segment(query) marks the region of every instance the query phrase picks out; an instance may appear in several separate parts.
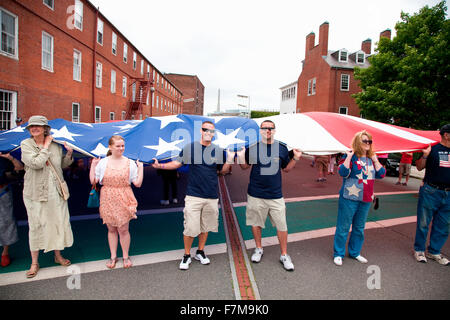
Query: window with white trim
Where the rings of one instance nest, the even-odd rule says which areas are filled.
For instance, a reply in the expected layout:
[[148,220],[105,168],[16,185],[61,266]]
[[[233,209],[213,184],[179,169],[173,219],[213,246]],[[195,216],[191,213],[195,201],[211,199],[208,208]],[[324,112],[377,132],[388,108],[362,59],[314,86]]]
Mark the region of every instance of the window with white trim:
[[127,63],[128,47],[126,43],[124,43],[123,52],[123,59],[124,63]]
[[115,112],[110,112],[109,115],[109,120],[115,120]]
[[15,121],[16,117],[17,109],[17,93],[12,91],[0,90],[0,130],[9,130],[16,127]]
[[142,76],[144,72],[144,60],[141,60],[141,72],[140,70],[141,74]]
[[97,42],[101,45],[103,45],[103,33],[104,25],[102,20],[98,19],[97,26]]
[[51,9],[54,10],[54,0],[43,0],[44,5],[45,5]]
[[122,96],[125,97],[126,97],[127,93],[127,79],[124,75],[122,83]]
[[312,93],[312,80],[308,80],[307,94],[309,97]]
[[343,114],[347,115],[348,113],[348,107],[339,107],[339,114]]
[[316,78],[313,78],[312,81],[312,86],[311,91],[312,93],[310,94],[315,95],[316,93]]
[[111,70],[111,93],[116,93],[116,74],[115,70]]
[[102,86],[102,63],[98,62],[96,62],[96,86],[97,88],[101,88]]
[[132,85],[132,102],[135,102],[136,100],[136,83],[135,81]]
[[81,52],[75,49],[74,48],[74,52],[73,57],[74,57],[73,64],[73,80],[80,81],[81,83],[81,72],[82,56]]
[[80,104],[78,103],[72,103],[72,122],[79,123],[80,121]]
[[123,111],[121,113],[121,120],[125,120],[126,118],[126,113],[127,112]]
[[358,52],[356,55],[356,60],[358,61],[355,61],[359,64],[364,64],[365,60],[365,54],[362,52]]
[[83,4],[81,0],[75,0],[75,5],[74,20],[74,24],[77,29],[82,30],[83,30]]
[[117,33],[116,35],[113,31],[112,34],[112,54],[115,55],[117,54]]
[[95,109],[95,123],[101,123],[101,108],[100,106],[96,106]]
[[343,91],[349,91],[350,79],[350,75],[346,74],[341,74],[341,79],[340,90]]
[[42,69],[52,72],[53,72],[53,63],[54,41],[53,36],[52,36],[47,33],[43,31],[42,34]]
[[0,9],[0,24],[1,28],[0,47],[0,53],[11,57],[18,58],[18,18],[14,15],[1,8]]
[[133,70],[136,70],[137,62],[137,56],[136,52],[133,52]]
[[348,60],[348,52],[345,50],[340,50],[339,53],[339,62],[347,62]]

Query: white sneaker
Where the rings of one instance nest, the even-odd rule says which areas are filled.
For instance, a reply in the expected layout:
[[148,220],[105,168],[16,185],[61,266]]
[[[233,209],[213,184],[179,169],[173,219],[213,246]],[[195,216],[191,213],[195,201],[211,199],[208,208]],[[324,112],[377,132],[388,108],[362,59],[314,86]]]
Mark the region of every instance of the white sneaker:
[[204,251],[200,250],[197,250],[195,257],[196,260],[200,261],[201,264],[204,265],[210,264],[210,259],[205,255]]
[[189,266],[192,261],[190,256],[185,255],[180,263],[179,268],[181,270],[185,270],[189,269]]
[[356,257],[353,258],[355,259],[361,263],[366,264],[364,263],[368,263],[368,260],[360,255],[359,255]]
[[420,251],[419,252],[415,251],[414,252],[414,256],[417,262],[419,262],[426,263],[427,261],[426,257],[425,256],[424,252]]
[[281,255],[280,258],[280,263],[282,263],[285,270],[289,271],[293,271],[294,270],[294,266],[289,255],[285,254],[287,255]]
[[338,256],[336,257],[335,257],[333,261],[334,261],[334,263],[338,266],[342,266],[343,262],[342,259],[343,258]]
[[259,263],[261,260],[263,253],[263,248],[255,248],[254,252],[251,258],[252,262],[257,263]]
[[175,198],[172,200],[173,204],[178,204],[178,200],[179,199]]
[[425,255],[426,255],[426,257],[436,261],[440,264],[443,265],[449,265],[450,263],[450,261],[446,258],[444,257],[440,254],[434,255],[427,252]]

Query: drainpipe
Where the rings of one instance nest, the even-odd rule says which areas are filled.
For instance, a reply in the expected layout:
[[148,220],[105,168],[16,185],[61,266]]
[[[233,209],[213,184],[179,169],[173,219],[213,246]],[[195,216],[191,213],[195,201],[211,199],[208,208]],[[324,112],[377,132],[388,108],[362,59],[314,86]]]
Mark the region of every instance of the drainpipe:
[[96,78],[96,55],[97,51],[96,49],[97,37],[97,33],[98,23],[99,11],[97,7],[96,14],[96,19],[94,24],[95,26],[94,30],[93,57],[93,71],[92,92],[92,96],[93,116],[93,123],[95,123],[95,116],[96,118],[95,109],[95,98]]

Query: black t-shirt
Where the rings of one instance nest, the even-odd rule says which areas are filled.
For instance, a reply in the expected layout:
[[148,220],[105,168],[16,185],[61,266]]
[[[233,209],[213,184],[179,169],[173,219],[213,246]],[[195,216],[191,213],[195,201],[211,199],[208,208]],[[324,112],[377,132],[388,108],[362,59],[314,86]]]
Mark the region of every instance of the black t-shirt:
[[186,195],[209,199],[218,199],[218,186],[217,171],[221,170],[225,161],[225,151],[217,146],[212,144],[208,146],[203,146],[200,142],[196,141],[185,146],[176,161],[189,165],[189,174]]
[[245,153],[246,163],[252,166],[248,188],[248,194],[253,197],[267,199],[279,199],[283,197],[282,192],[282,182],[281,169],[284,169],[290,161],[290,155],[286,146],[276,140],[271,144],[267,144],[260,142],[248,148]]
[[9,183],[10,182],[6,174],[8,172],[13,172],[14,170],[14,166],[12,162],[6,158],[0,157],[0,185],[4,185]]
[[440,143],[431,148],[431,151],[426,160],[425,174],[424,181],[425,182],[441,186],[450,187],[450,148],[446,147]]

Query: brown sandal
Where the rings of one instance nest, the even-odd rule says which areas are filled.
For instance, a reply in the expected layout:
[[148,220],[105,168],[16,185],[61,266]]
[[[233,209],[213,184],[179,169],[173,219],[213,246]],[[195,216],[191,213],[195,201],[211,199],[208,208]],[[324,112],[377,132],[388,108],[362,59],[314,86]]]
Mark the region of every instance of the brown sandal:
[[[123,261],[123,266],[126,270],[127,269],[132,267],[132,262],[130,258],[128,257],[129,258],[124,258]],[[127,264],[126,262],[127,260]]]
[[64,258],[58,259],[55,257],[55,260],[54,260],[56,264],[60,264],[62,266],[67,266],[71,265],[71,261],[67,259]]
[[109,261],[106,265],[106,267],[110,269],[114,269],[116,266],[117,261],[118,263],[118,259],[117,257],[113,259],[109,259]]
[[[38,273],[39,269],[39,264],[37,263],[32,263],[30,268],[26,273],[26,277],[30,279],[30,278],[34,278]],[[33,267],[34,266],[36,267]]]

